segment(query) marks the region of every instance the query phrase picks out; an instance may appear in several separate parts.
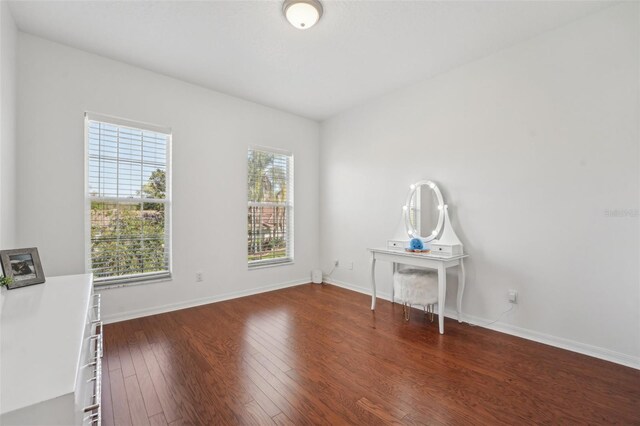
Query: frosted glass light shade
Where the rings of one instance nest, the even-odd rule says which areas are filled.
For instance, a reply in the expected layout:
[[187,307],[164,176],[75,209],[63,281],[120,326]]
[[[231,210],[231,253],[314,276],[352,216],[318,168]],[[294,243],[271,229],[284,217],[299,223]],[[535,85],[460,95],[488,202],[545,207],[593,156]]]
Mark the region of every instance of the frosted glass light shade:
[[318,0],[286,0],[283,6],[283,11],[287,20],[295,27],[302,30],[310,28],[317,23],[321,16],[323,11],[322,6]]

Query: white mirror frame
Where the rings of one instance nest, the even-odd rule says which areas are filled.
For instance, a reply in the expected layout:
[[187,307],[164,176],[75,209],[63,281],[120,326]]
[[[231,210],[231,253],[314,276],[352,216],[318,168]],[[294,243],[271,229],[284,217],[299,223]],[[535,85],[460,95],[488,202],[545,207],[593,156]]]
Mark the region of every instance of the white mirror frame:
[[[419,238],[426,242],[428,242],[436,238],[440,233],[442,229],[444,221],[444,200],[441,192],[437,185],[433,181],[427,180],[423,180],[411,185],[404,207],[403,205],[403,213],[407,234],[412,238]],[[413,227],[410,220],[410,214],[409,210],[411,205],[411,201],[417,190],[421,185],[427,185],[435,192],[438,203],[438,210],[440,211],[437,226],[429,236],[423,236],[419,234],[418,230]]]

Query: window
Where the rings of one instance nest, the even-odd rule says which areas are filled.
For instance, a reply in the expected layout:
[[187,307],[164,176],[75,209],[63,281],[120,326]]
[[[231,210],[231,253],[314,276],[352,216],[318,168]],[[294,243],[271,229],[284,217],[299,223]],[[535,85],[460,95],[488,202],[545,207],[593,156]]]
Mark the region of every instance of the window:
[[93,272],[96,285],[131,282],[169,277],[171,261],[170,238],[170,214],[171,210],[170,183],[170,152],[171,130],[88,113],[85,118],[87,159],[88,166],[86,184],[89,215],[87,258],[88,270]]
[[289,153],[266,148],[249,148],[248,155],[248,261],[249,267],[286,263],[293,262],[293,156]]

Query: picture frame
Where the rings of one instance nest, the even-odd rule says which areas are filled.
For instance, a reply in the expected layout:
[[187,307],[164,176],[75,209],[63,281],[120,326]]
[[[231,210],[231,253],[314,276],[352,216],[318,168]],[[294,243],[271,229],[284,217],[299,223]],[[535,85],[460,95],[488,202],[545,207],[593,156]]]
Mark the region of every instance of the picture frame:
[[37,248],[20,248],[22,249],[0,250],[0,262],[4,275],[12,279],[11,283],[7,285],[7,289],[14,289],[36,284],[40,284],[46,281]]

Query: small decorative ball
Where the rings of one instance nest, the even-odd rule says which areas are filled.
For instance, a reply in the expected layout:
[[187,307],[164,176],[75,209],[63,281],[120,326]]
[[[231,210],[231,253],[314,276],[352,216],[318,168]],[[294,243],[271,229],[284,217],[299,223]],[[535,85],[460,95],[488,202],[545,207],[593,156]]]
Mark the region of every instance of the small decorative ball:
[[410,248],[413,250],[422,250],[424,249],[424,245],[422,239],[418,238],[412,238],[410,242]]

